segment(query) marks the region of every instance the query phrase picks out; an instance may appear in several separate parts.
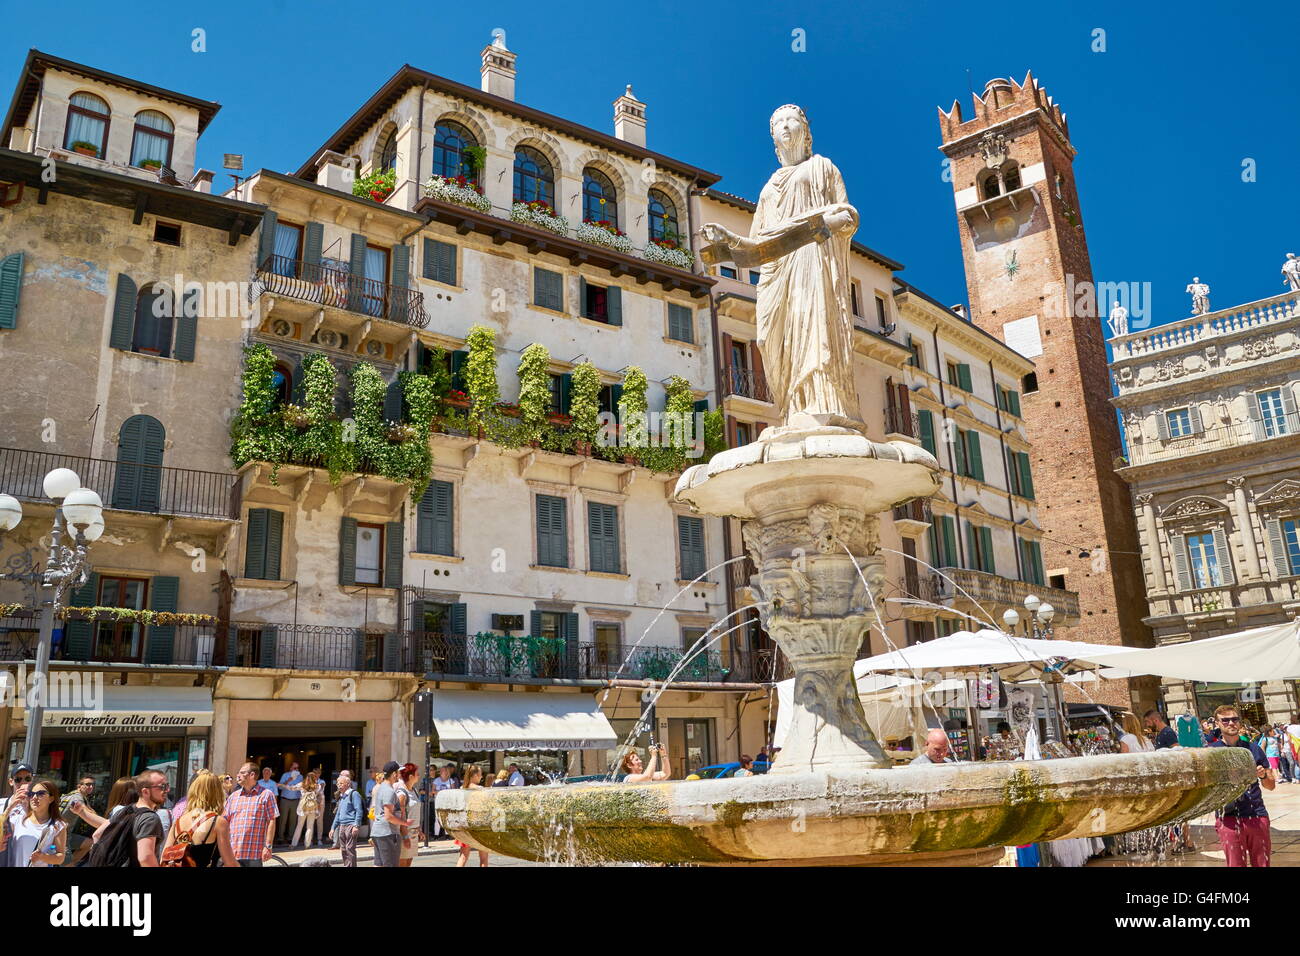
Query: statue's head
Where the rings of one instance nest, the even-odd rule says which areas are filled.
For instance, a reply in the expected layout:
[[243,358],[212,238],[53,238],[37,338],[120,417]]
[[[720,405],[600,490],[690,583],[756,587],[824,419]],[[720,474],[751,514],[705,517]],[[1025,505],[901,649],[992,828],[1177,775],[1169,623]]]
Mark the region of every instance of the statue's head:
[[1287,259],[1293,259],[1297,258],[1295,253],[1287,253]]
[[812,154],[812,136],[807,119],[801,108],[796,105],[788,104],[780,107],[772,114],[769,125],[777,155],[783,165],[791,165],[802,161]]
[[1198,283],[1201,281],[1200,280],[1198,276],[1194,276],[1192,282],[1194,283]]

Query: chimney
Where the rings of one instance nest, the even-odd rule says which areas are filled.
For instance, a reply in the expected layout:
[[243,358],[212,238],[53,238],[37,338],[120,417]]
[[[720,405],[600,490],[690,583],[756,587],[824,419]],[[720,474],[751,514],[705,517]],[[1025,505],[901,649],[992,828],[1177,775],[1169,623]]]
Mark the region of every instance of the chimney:
[[491,44],[482,50],[481,83],[481,91],[511,100],[515,100],[516,54],[506,49],[504,33],[498,33]]
[[646,133],[645,104],[638,100],[633,93],[631,85],[627,85],[625,94],[614,101],[614,118],[615,136],[634,145],[642,147],[646,147]]
[[949,311],[951,311],[966,321],[970,321],[969,317],[967,313],[965,304],[958,303],[951,306]]
[[347,166],[345,156],[331,150],[323,150],[317,161],[317,172],[316,181],[318,185],[351,194],[355,171]]

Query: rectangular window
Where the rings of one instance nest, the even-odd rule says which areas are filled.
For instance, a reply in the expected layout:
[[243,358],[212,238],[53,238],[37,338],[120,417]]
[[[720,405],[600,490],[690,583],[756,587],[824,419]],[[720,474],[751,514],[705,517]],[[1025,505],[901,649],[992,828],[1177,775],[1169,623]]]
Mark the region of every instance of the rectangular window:
[[155,242],[176,246],[180,246],[181,242],[181,226],[177,224],[167,223],[159,221],[155,223],[154,238]]
[[584,294],[581,306],[581,315],[586,318],[601,322],[608,322],[608,292],[606,287],[598,286],[588,282],[583,282],[583,289]]
[[296,277],[298,273],[298,265],[302,258],[303,236],[304,231],[301,227],[278,220],[275,227],[274,244],[274,257],[269,270],[276,274],[288,277]]
[[1283,402],[1283,393],[1281,388],[1276,388],[1255,393],[1260,409],[1263,437],[1272,438],[1289,434],[1292,430]]
[[1022,380],[1022,394],[1028,394],[1035,393],[1038,391],[1037,374],[1032,372],[1025,375]]
[[761,273],[755,270],[748,270],[748,277],[750,285],[755,285],[759,284]]
[[1165,413],[1168,435],[1172,439],[1188,436],[1192,434],[1191,409],[1186,407],[1180,409],[1172,410]]
[[617,506],[597,502],[588,502],[588,523],[590,570],[608,573],[621,573],[621,563],[619,551],[618,512]]
[[534,268],[534,305],[556,311],[564,311],[563,280],[562,274],[540,268]]
[[423,553],[454,556],[454,483],[434,479],[428,486],[417,507],[416,551]]
[[704,524],[702,518],[679,515],[677,519],[679,552],[680,580],[694,580],[705,572],[706,568],[704,537]]
[[967,477],[980,481],[984,480],[980,437],[978,432],[974,430],[964,430],[956,429],[956,453],[958,472]]
[[958,619],[939,617],[936,621],[936,626],[938,637],[945,637],[962,630],[962,620]]
[[860,298],[859,289],[857,281],[852,281],[850,285],[851,301],[852,314],[856,317],[861,317]]
[[423,273],[425,278],[448,285],[456,286],[456,247],[448,243],[426,238],[424,242],[424,252]]
[[[141,660],[144,633],[142,624],[132,622],[99,620],[94,625],[94,637],[93,660],[127,662]],[[101,578],[97,606],[145,610],[148,587],[147,580],[105,576]]]
[[539,616],[540,622],[540,635],[531,635],[554,640],[563,640],[563,614],[559,612],[540,612]]
[[968,392],[972,391],[970,368],[968,364],[955,362],[950,360],[946,362],[948,380],[949,384]]
[[1011,491],[1026,498],[1033,499],[1034,493],[1028,453],[1018,452],[1008,450],[1008,469],[1010,477]]
[[995,385],[996,396],[999,409],[1017,417],[1021,417],[1021,412],[1019,399],[1019,395],[1015,390],[1004,388],[999,385]]
[[1020,539],[1022,581],[1042,586],[1045,582],[1041,553],[1041,545],[1036,541],[1031,541],[1027,539]]
[[953,516],[936,516],[930,530],[931,563],[941,567],[959,567],[955,523]]
[[879,329],[883,330],[888,327],[886,303],[880,295],[875,295],[875,303]]
[[595,653],[597,664],[616,669],[622,662],[620,658],[621,628],[618,623],[595,623],[594,628]]
[[356,527],[355,574],[355,584],[379,585],[382,579],[383,561],[383,543],[384,527],[380,525],[358,523]]
[[724,266],[719,266],[719,274],[723,277],[731,279],[737,279],[737,271],[734,267]]
[[538,494],[536,498],[536,522],[538,555],[537,560],[538,565],[553,567],[569,567],[567,535],[567,500],[561,497]]
[[1286,561],[1286,567],[1281,573],[1295,575],[1300,573],[1300,523],[1295,519],[1289,519],[1281,522],[1281,526],[1284,540]]
[[1223,582],[1214,534],[1209,532],[1199,534],[1187,535],[1185,541],[1194,588],[1205,588],[1221,586]]
[[668,303],[668,313],[669,338],[680,341],[694,344],[693,313],[690,308],[676,304]]
[[736,447],[744,446],[749,444],[751,440],[751,427],[749,423],[737,422],[735,425]]
[[966,541],[968,553],[966,557],[970,568],[976,570],[996,575],[996,566],[994,558],[991,528],[967,523]]

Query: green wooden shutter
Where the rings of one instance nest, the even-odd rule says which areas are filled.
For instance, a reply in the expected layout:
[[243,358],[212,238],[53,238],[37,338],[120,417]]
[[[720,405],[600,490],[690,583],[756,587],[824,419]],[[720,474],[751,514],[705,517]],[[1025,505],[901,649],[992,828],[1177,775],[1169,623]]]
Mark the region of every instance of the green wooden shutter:
[[618,537],[617,510],[616,506],[595,502],[588,502],[589,561],[591,570],[610,573],[617,573],[621,572]]
[[[563,301],[562,276],[558,273],[538,267],[534,269],[534,304],[539,306],[557,311],[563,311],[564,306]],[[584,304],[580,303],[580,309]]]
[[431,482],[430,489],[426,494],[430,504],[428,527],[430,537],[428,542],[430,553],[454,555],[454,485],[450,482],[436,480]]
[[201,289],[191,288],[178,295],[178,307],[175,319],[175,334],[172,357],[179,361],[194,362],[195,354],[199,306],[201,297]]
[[365,264],[367,240],[366,236],[362,234],[351,234],[349,267],[350,277],[347,308],[352,311],[359,312],[364,311],[365,271]]
[[401,422],[403,418],[403,408],[404,398],[400,378],[395,378],[387,386],[385,391],[382,414],[385,421],[392,422]]
[[560,413],[567,415],[571,415],[572,399],[572,373],[563,373],[559,376],[560,380]]
[[1276,577],[1288,576],[1297,572],[1291,567],[1290,558],[1287,551],[1284,528],[1280,519],[1272,519],[1266,522],[1270,556]]
[[456,285],[456,247],[448,243],[426,238],[424,242],[423,271],[425,278],[452,286]]
[[984,474],[982,464],[981,442],[979,432],[975,430],[966,432],[966,440],[968,445],[967,458],[970,477],[980,481],[984,481]]
[[958,382],[958,386],[968,392],[972,392],[971,375],[970,365],[963,363],[957,364]]
[[[151,664],[169,664],[173,662],[176,627],[173,625],[149,627],[147,662]],[[158,612],[176,613],[178,607],[179,578],[171,576],[155,576],[151,583],[151,610]]]
[[303,277],[309,281],[318,281],[322,255],[323,241],[323,223],[310,221],[305,225],[303,256],[304,273]]
[[272,624],[261,628],[258,666],[265,668],[277,668],[278,656],[278,628]]
[[1216,561],[1219,578],[1215,585],[1220,586],[1231,586],[1235,580],[1231,549],[1222,528],[1215,528],[1212,532],[1216,555]]
[[18,252],[5,257],[0,262],[0,329],[15,329],[22,284],[24,253]]
[[1019,392],[1010,389],[1007,393],[1010,404],[1010,412],[1017,417],[1022,417]]
[[403,581],[403,567],[405,551],[404,542],[404,524],[399,521],[386,523],[384,540],[385,550],[383,574],[383,583],[386,588],[401,588]]
[[965,432],[959,429],[952,429],[955,436],[954,447],[956,463],[956,472],[961,475],[966,476],[969,474],[966,452],[966,443]]
[[562,636],[565,644],[563,666],[561,676],[572,679],[578,677],[579,647],[580,642],[579,615],[575,612],[567,612],[562,615]]
[[931,564],[937,567],[941,564],[939,546],[939,540],[937,526],[937,522],[932,519],[931,523],[927,529],[928,552]]
[[1043,564],[1041,544],[1037,541],[1033,541],[1032,546],[1036,579],[1035,583],[1041,586],[1046,583]]
[[587,289],[587,283],[584,276],[578,275],[578,293],[577,306],[578,314],[590,318],[594,317],[589,312]]
[[958,567],[958,561],[955,520],[952,516],[944,516],[940,518],[942,537],[942,555],[944,567]]
[[529,635],[533,637],[540,637],[542,634],[542,611],[534,610],[530,612],[530,624]]
[[679,515],[677,519],[680,568],[681,580],[694,580],[706,571],[705,558],[703,521],[701,518]]
[[269,269],[271,265],[271,257],[275,255],[276,238],[278,223],[277,213],[271,210],[266,210],[263,215],[259,237],[258,257],[259,263],[259,268]]
[[937,455],[937,446],[935,440],[933,413],[928,410],[922,409],[918,411],[921,446],[932,455]]
[[113,348],[128,351],[132,350],[136,306],[138,291],[136,283],[126,274],[120,272],[117,279],[109,346]]
[[692,310],[684,306],[672,303],[668,304],[670,338],[694,344]]
[[978,529],[974,524],[968,521],[965,526],[966,550],[966,559],[969,568],[973,570],[981,570],[977,543]]
[[553,567],[568,567],[567,527],[566,500],[557,496],[538,495],[536,499],[537,517],[538,564]]
[[1019,470],[1021,494],[1025,497],[1030,499],[1034,499],[1034,488],[1031,475],[1030,458],[1028,453],[1017,453],[1016,457],[1019,465]]
[[265,579],[266,575],[265,561],[266,557],[266,537],[269,509],[254,508],[249,510],[248,517],[244,577],[252,579]]
[[468,350],[456,350],[450,353],[450,364],[451,388],[461,391],[465,391],[464,369],[468,358]]
[[450,605],[448,626],[451,633],[457,635],[466,635],[468,632],[467,617],[467,605],[464,603],[454,603]]
[[403,244],[393,247],[391,251],[390,284],[392,288],[389,294],[389,318],[394,321],[403,322],[407,320],[409,309],[409,247]]
[[281,580],[281,568],[283,521],[284,513],[270,508],[267,515],[265,557],[265,575],[267,580]]
[[981,570],[987,573],[997,574],[994,554],[991,528],[982,525],[979,529],[981,562]]
[[436,481],[431,481],[417,505],[416,512],[416,551],[422,553],[433,553],[434,543],[435,506],[436,486],[440,483]]
[[694,401],[693,408],[694,413],[699,414],[706,414],[709,410],[709,400],[705,398]]
[[341,519],[339,550],[339,584],[344,585],[352,585],[356,583],[355,577],[356,565],[356,544],[357,522],[355,518],[345,517]]
[[136,415],[124,422],[119,432],[118,452],[114,478],[113,507],[117,509],[155,512],[160,510],[161,477],[165,438],[162,424],[150,416]]
[[[84,661],[89,660],[92,654],[92,629],[96,626],[92,621],[65,621],[64,628],[64,660]],[[97,605],[99,593],[99,574],[91,571],[83,585],[71,591],[69,607],[93,607]]]
[[621,297],[621,288],[617,286],[611,286],[606,289],[607,317],[608,325],[621,327],[623,323]]

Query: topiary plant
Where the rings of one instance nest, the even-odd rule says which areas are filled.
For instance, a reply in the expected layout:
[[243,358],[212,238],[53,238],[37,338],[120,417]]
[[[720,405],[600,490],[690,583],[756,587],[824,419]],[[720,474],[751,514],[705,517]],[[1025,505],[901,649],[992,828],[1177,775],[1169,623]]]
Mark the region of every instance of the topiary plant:
[[466,388],[471,404],[468,417],[471,430],[486,426],[492,419],[495,406],[499,399],[499,390],[496,371],[495,330],[482,326],[476,325],[470,329],[466,341],[468,352],[464,369]]
[[521,437],[526,442],[539,442],[548,426],[548,415],[551,400],[549,365],[550,358],[548,349],[540,343],[533,343],[523,350],[518,368],[520,387],[519,398]]
[[269,347],[259,344],[244,349],[245,362],[242,377],[242,397],[240,406],[231,422],[232,442],[230,456],[238,469],[252,460],[272,463],[272,481],[276,481],[279,465],[287,460],[291,452],[290,431],[278,413],[275,383],[275,356]]
[[570,432],[574,441],[590,446],[595,442],[599,427],[599,398],[601,383],[599,372],[591,362],[585,361],[574,368],[572,373],[570,397],[570,413],[572,420]]
[[648,382],[644,371],[636,366],[629,366],[624,374],[622,395],[619,404],[619,422],[621,426],[621,444],[624,455],[639,455],[648,446],[647,423],[648,401],[647,396]]

